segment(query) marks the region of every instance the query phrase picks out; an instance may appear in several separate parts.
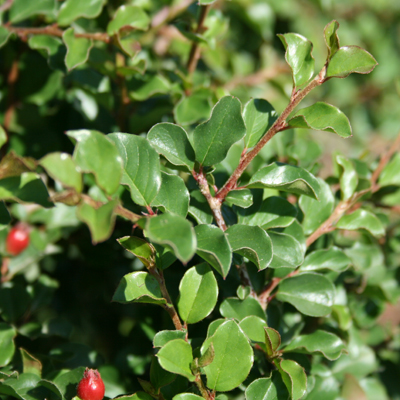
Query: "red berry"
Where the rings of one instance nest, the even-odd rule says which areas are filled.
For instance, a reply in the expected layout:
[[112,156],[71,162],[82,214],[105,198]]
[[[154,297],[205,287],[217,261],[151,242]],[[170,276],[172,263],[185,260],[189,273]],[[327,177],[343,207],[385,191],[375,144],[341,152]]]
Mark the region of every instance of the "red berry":
[[26,225],[22,224],[18,224],[12,228],[8,234],[6,241],[6,248],[7,252],[14,256],[20,254],[29,244],[30,240],[29,233],[29,229]]
[[86,368],[84,375],[82,379],[79,383],[77,387],[77,393],[78,397],[82,400],[102,400],[104,396],[105,392],[105,386],[100,374],[97,370]]

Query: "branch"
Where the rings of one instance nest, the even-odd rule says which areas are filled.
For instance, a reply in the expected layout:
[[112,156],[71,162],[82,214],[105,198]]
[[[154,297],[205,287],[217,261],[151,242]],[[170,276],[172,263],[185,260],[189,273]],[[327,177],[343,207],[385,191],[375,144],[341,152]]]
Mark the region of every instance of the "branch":
[[[46,35],[58,37],[62,37],[64,32],[64,31],[58,28],[57,24],[47,26],[39,28],[17,27],[6,24],[2,26],[9,31],[18,35],[21,39],[25,39],[29,35]],[[96,40],[108,43],[111,41],[111,37],[106,33],[100,32],[95,33],[76,33],[73,35],[77,38],[84,38]]]
[[324,83],[325,79],[325,74],[326,68],[324,67],[318,75],[303,89],[293,93],[289,104],[267,132],[260,140],[254,148],[242,156],[239,165],[225,184],[219,191],[216,196],[222,203],[230,191],[234,189],[237,185],[237,181],[248,166],[266,144],[273,137],[279,132],[287,128],[286,120],[297,106],[310,91]]
[[[190,75],[195,71],[201,53],[201,49],[198,42],[193,42],[190,52],[189,57],[187,64],[187,68]],[[204,23],[208,13],[211,6],[207,5],[205,6],[201,6],[201,10],[198,23],[197,28],[195,32],[197,34],[201,34],[204,29]]]

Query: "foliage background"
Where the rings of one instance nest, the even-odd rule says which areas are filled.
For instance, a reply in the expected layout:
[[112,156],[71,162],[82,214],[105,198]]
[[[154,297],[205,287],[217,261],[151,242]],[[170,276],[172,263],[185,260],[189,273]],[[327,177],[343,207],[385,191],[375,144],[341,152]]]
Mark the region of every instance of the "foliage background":
[[[19,155],[39,159],[50,152],[59,151],[72,153],[73,145],[64,132],[73,129],[95,129],[105,133],[117,131],[144,134],[157,122],[178,122],[189,129],[192,123],[209,117],[212,105],[225,94],[237,96],[243,104],[251,98],[266,98],[279,113],[285,107],[290,96],[292,82],[290,72],[284,61],[284,49],[276,33],[298,32],[313,41],[317,70],[322,66],[326,51],[321,32],[326,24],[333,19],[339,20],[341,44],[356,44],[370,51],[380,64],[368,77],[354,74],[345,80],[337,79],[314,91],[304,102],[304,106],[323,100],[340,108],[351,120],[354,136],[347,140],[319,132],[290,130],[273,140],[263,154],[262,158],[301,163],[327,177],[333,173],[332,155],[337,152],[373,163],[397,134],[399,127],[400,3],[392,0],[282,1],[231,0],[215,2],[212,12],[216,20],[214,36],[209,39],[191,83],[185,70],[191,43],[180,31],[192,31],[196,25],[198,6],[194,3],[162,28],[136,35],[142,47],[134,61],[126,63],[114,46],[95,41],[88,60],[77,68],[67,71],[63,62],[65,51],[62,45],[52,57],[33,49],[29,42],[13,36],[0,50],[0,122],[9,134],[9,142],[1,148],[2,156],[13,150]],[[15,344],[41,359],[44,372],[51,374],[52,369],[73,368],[84,366],[98,366],[105,380],[108,397],[141,389],[135,377],[147,378],[153,349],[152,340],[156,331],[173,327],[164,310],[150,305],[124,306],[110,301],[122,275],[142,267],[140,262],[121,249],[115,238],[130,234],[132,225],[118,218],[112,236],[105,242],[92,246],[89,229],[77,219],[74,212],[67,208],[45,211],[13,203],[10,208],[14,220],[26,220],[34,226],[31,248],[14,261],[15,276],[13,282],[36,296],[19,296],[11,299],[16,308],[10,318],[19,331]],[[139,5],[153,19],[161,9],[181,3],[161,0],[112,1],[108,0],[98,17],[74,21],[75,28],[91,32],[104,31],[112,15],[121,4]],[[400,399],[400,356],[394,352],[382,358],[382,368],[378,373],[386,388],[386,398]],[[202,87],[194,117],[182,109],[181,101],[185,92]],[[360,327],[364,335],[381,315],[398,323],[399,309],[379,309],[371,311],[369,325]],[[31,16],[15,23],[20,26],[43,26],[54,22],[52,14]],[[175,264],[168,271],[168,284],[172,299],[177,297],[181,265]],[[230,277],[221,287],[220,299],[236,294],[237,277]],[[133,89],[154,75],[162,77],[153,91],[145,88],[138,96]],[[193,337],[205,335],[208,323],[204,321],[193,328]],[[15,369],[22,369],[22,357],[17,352],[12,364]],[[125,192],[122,196],[128,207],[140,212]],[[8,308],[10,299],[2,295],[0,306],[3,312]],[[227,171],[221,171],[215,178],[223,182]],[[242,392],[238,390],[229,396],[241,398]],[[393,244],[399,250],[399,232]],[[375,338],[377,352],[383,342]],[[90,187],[93,183],[89,175],[85,184]],[[397,265],[399,256],[395,254],[392,263]],[[226,170],[233,168],[227,160]],[[0,231],[3,242],[6,231]],[[399,230],[397,220],[392,227]]]

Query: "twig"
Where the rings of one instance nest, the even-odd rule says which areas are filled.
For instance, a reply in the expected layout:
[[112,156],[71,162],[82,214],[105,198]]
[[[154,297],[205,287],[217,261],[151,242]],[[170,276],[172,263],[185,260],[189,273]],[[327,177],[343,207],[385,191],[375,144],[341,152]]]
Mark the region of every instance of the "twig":
[[[58,37],[62,37],[64,32],[64,31],[58,28],[57,24],[47,26],[39,28],[17,27],[6,24],[2,26],[11,32],[16,34],[24,40],[28,35],[46,35]],[[106,33],[100,32],[95,33],[76,33],[73,35],[77,38],[84,38],[96,40],[108,43],[111,41],[111,37]]]
[[[195,71],[201,52],[201,48],[198,42],[193,42],[189,55],[189,58],[187,64],[187,69],[189,74],[191,74]],[[204,23],[208,13],[211,6],[207,5],[205,6],[201,6],[201,9],[198,23],[197,28],[195,32],[197,34],[202,34],[204,27]]]

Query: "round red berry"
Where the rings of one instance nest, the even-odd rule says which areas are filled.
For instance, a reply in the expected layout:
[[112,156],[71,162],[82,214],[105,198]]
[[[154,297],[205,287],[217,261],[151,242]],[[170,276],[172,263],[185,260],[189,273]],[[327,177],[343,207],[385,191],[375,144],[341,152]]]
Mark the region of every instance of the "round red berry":
[[29,233],[29,229],[26,225],[22,224],[18,224],[12,228],[8,234],[6,241],[6,249],[8,253],[14,256],[20,254],[29,244],[30,240]]
[[97,370],[86,368],[84,375],[82,379],[79,383],[77,387],[77,393],[78,397],[82,400],[102,400],[104,396],[105,392],[105,386],[100,374]]

